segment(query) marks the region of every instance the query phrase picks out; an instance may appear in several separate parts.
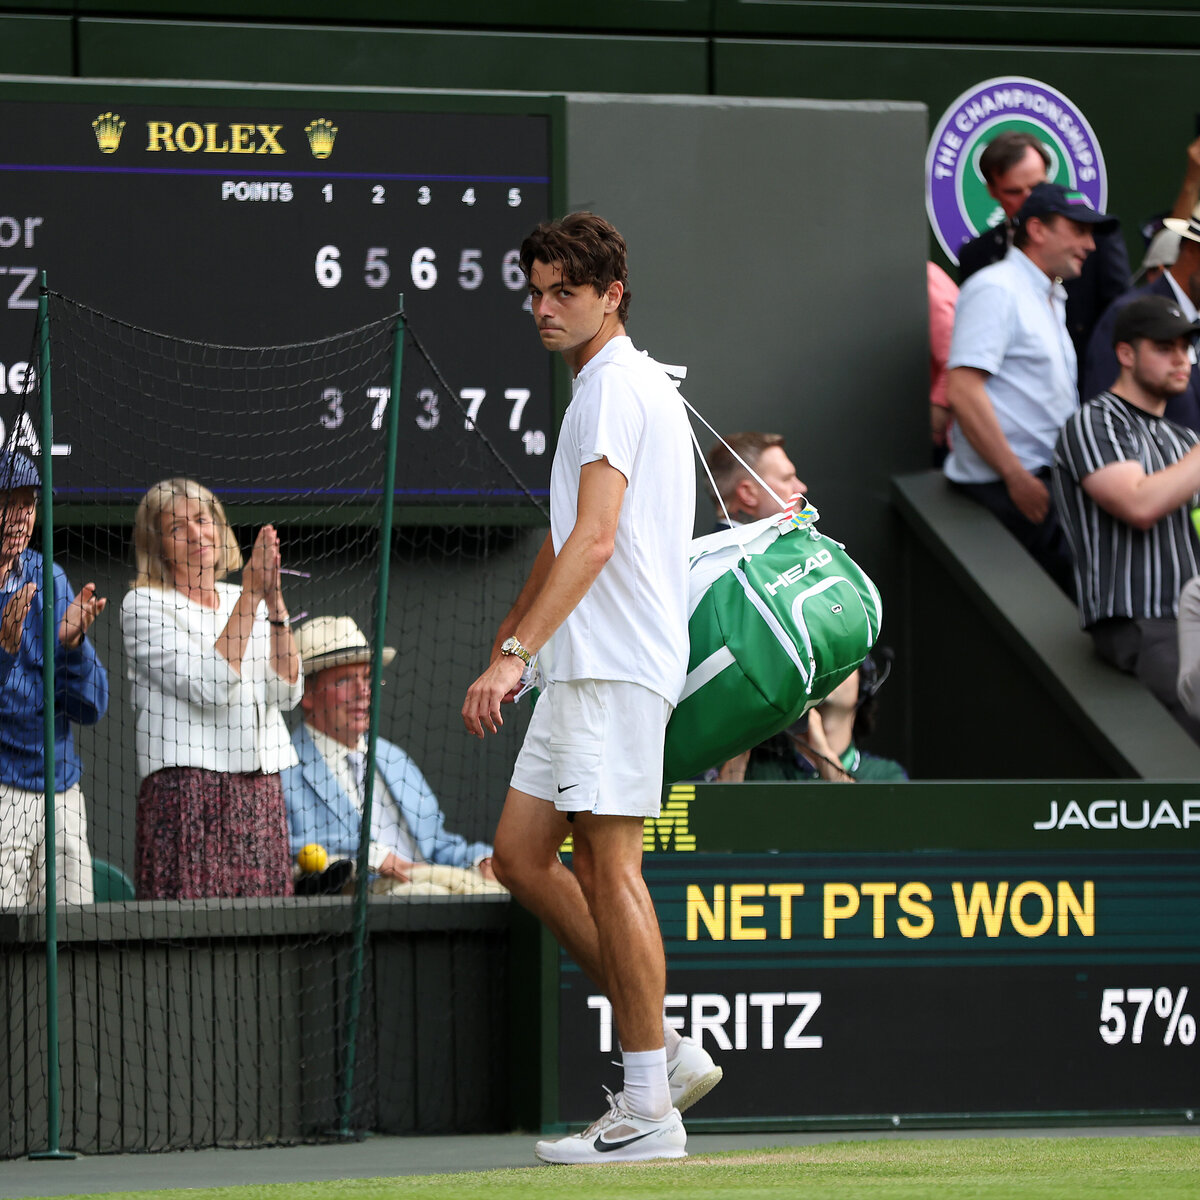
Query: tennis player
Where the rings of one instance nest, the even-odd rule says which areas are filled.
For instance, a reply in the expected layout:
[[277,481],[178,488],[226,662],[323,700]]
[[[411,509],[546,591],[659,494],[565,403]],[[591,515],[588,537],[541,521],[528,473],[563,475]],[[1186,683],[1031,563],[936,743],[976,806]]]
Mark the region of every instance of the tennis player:
[[[501,704],[512,697],[533,657],[539,654],[546,682],[517,760],[496,835],[493,864],[497,876],[546,926],[611,1002],[622,1047],[624,1083],[604,1114],[582,1134],[537,1143],[536,1154],[549,1163],[593,1163],[684,1157],[687,1137],[679,1114],[715,1086],[722,1073],[699,1044],[666,1027],[663,1017],[666,965],[657,918],[641,870],[644,819],[660,814],[665,726],[683,687],[688,656],[687,565],[696,498],[688,422],[679,393],[662,367],[635,349],[624,329],[630,300],[624,239],[610,223],[590,212],[539,225],[520,248],[537,328],[545,348],[561,353],[574,377],[573,396],[562,423],[551,476],[551,528],[515,605],[499,627],[489,668],[470,686],[462,712],[467,730],[480,738],[502,726]],[[571,870],[556,853],[568,834],[575,835]]]

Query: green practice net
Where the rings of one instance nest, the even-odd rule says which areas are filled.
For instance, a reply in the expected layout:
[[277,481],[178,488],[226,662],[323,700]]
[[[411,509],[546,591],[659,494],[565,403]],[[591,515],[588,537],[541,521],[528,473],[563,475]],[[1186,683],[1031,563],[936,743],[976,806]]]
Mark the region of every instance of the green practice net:
[[[47,522],[61,584],[106,601],[80,645],[56,644],[56,981],[47,960],[41,724],[40,640],[22,625],[4,686],[3,906],[0,910],[0,1054],[8,1065],[0,1157],[43,1150],[58,1132],[62,1147],[91,1153],[298,1141],[386,1132],[472,1131],[505,1127],[507,1095],[507,896],[481,872],[526,714],[515,711],[501,739],[469,739],[458,715],[466,687],[486,664],[495,629],[523,580],[543,535],[545,430],[523,430],[521,472],[510,467],[484,430],[484,405],[516,431],[528,393],[490,397],[457,384],[400,315],[306,344],[247,348],[206,344],[139,329],[53,293],[48,294],[49,366],[4,395],[6,606],[36,570]],[[29,470],[53,474],[53,499],[33,523],[21,486]],[[364,748],[373,713],[375,779],[368,780]],[[60,1079],[47,1069],[55,1013]],[[402,350],[402,381],[393,413],[395,351]],[[374,818],[363,849],[364,811]],[[384,512],[389,478],[396,507]]]

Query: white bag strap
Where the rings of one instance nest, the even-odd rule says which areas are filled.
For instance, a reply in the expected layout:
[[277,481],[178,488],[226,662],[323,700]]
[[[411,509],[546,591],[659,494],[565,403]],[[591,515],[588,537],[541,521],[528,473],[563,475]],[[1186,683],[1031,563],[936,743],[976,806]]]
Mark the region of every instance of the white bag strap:
[[[798,506],[801,510],[808,505],[807,499],[798,494],[788,499],[781,498],[766,482],[732,447],[681,393],[681,398],[687,410],[697,418],[729,452],[732,456],[755,481],[776,500],[782,510],[780,516],[782,525],[795,519]],[[706,477],[728,525],[735,530],[745,528],[733,521],[713,477],[694,430],[694,426],[689,422],[692,442]],[[745,540],[739,535],[737,540],[744,557],[749,557]]]
[[[739,464],[780,506],[781,526],[786,526],[787,522],[796,520],[797,508],[803,510],[808,504],[807,500],[799,495],[784,499],[741,457],[680,391],[680,398],[688,411],[700,421],[704,426],[729,452]],[[717,487],[693,426],[689,420],[689,430],[694,448],[702,468],[726,522],[732,530],[739,530],[744,527],[733,520]],[[661,363],[643,352],[644,356],[669,375],[678,391],[682,380],[686,378],[688,367]],[[736,539],[744,557],[749,557],[746,538],[736,533]]]
[[[729,444],[700,414],[696,412],[696,408],[687,397],[680,392],[679,397],[688,407],[688,412],[692,414],[730,453],[745,470],[746,474],[768,493],[782,509],[786,509],[791,500],[782,498],[766,480]],[[721,504],[721,511],[725,513],[726,521],[730,515],[725,509],[725,503],[713,484],[713,491]],[[708,468],[708,464],[704,459],[704,455],[699,455],[704,465],[704,474],[708,475],[709,484],[713,483],[713,477]],[[696,453],[700,454],[700,443],[697,443],[695,431],[691,436],[692,444],[696,446]]]

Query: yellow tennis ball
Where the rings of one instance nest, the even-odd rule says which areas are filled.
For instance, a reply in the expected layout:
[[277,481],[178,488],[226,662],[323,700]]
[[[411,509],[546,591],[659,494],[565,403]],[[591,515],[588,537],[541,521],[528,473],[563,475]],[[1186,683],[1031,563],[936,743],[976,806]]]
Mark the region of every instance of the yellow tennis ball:
[[324,871],[328,864],[328,853],[321,844],[311,843],[304,846],[297,854],[296,860],[303,873],[310,874]]

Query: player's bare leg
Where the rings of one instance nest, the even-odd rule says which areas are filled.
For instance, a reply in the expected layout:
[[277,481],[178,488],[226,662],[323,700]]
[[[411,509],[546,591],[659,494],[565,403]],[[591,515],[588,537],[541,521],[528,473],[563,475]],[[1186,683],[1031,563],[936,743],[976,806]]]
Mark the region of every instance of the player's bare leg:
[[576,873],[595,925],[602,973],[623,1049],[635,1052],[663,1047],[662,1012],[666,975],[664,950],[655,909],[642,875],[643,818],[579,813],[574,824]]
[[551,803],[510,787],[494,839],[493,868],[499,881],[548,928],[562,947],[606,996],[609,992],[602,964],[596,925],[576,875],[558,859],[558,849],[573,830],[564,813],[558,812]]
[[537,1156],[551,1163],[592,1163],[630,1159],[677,1158],[686,1156],[686,1133],[672,1100],[661,1017],[665,986],[665,955],[653,904],[641,874],[643,818],[579,813],[574,821],[574,866],[594,919],[602,967],[621,1042],[625,1083],[622,1092],[610,1097],[608,1111],[581,1134],[536,1143]]
[[[602,960],[599,933],[585,894],[597,894],[594,842],[576,837],[571,871],[558,860],[558,850],[569,833],[582,829],[587,813],[572,824],[548,802],[510,788],[496,835],[492,862],[498,878],[522,905],[534,914],[606,997],[612,994]],[[682,1112],[707,1094],[723,1074],[697,1042],[680,1036],[660,1020],[658,1045],[668,1044],[671,1100]],[[638,833],[630,839],[630,850],[637,855],[637,876],[640,883],[642,820],[633,818]],[[661,955],[661,939],[651,906],[650,915]]]
[[[665,958],[654,908],[641,874],[643,819],[578,813],[574,826],[548,802],[510,788],[495,837],[493,867],[500,882],[553,933],[557,941],[612,1002],[622,1046],[633,1051],[662,1045],[662,1002],[665,991]],[[570,833],[576,833],[572,871],[558,859],[558,849]],[[647,1004],[647,985],[655,1017],[648,1025],[639,1012]],[[601,932],[594,914],[602,911],[608,950],[603,949]],[[611,961],[620,964],[615,989],[607,964]]]

